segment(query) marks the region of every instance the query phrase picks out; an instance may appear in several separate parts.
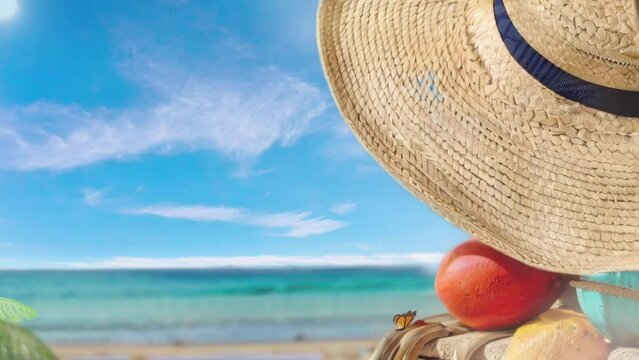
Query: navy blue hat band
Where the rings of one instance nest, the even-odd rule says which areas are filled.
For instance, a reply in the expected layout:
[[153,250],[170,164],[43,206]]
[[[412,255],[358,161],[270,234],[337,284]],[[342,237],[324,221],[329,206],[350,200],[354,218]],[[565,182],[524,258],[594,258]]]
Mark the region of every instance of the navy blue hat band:
[[513,58],[532,76],[550,90],[566,98],[586,106],[617,115],[631,117],[639,117],[639,92],[608,87],[592,83],[574,76],[563,70],[544,57],[528,44],[513,24],[506,10],[502,0],[494,0],[494,10],[496,23],[503,41]]

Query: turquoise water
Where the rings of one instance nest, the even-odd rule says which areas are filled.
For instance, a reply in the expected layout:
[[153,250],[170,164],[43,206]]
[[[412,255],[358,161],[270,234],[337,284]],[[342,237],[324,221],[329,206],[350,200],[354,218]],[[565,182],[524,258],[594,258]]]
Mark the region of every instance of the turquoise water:
[[39,310],[40,317],[23,323],[47,341],[92,343],[123,342],[131,343],[272,341],[367,338],[378,337],[392,328],[391,320],[394,314],[412,309],[418,311],[418,317],[442,312],[443,308],[433,291],[433,273],[423,269],[369,269],[201,270],[0,272],[0,296],[15,298]]

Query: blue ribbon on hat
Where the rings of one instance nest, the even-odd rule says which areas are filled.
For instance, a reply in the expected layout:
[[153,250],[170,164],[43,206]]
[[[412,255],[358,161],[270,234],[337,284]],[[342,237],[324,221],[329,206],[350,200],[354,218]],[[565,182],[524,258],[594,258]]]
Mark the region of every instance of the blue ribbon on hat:
[[577,77],[566,72],[536,51],[522,36],[516,28],[508,14],[502,0],[494,0],[494,12],[497,26],[502,39],[510,54],[519,64],[525,70],[533,77],[550,90],[568,99],[589,107],[620,116],[639,117],[639,92],[602,86]]

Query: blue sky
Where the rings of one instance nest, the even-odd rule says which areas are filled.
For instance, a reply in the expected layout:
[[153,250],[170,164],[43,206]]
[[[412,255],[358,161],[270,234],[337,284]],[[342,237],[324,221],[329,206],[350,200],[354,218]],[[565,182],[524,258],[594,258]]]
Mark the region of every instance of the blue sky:
[[0,268],[64,267],[123,267],[248,265],[429,262],[467,237],[410,195],[370,158],[340,119],[323,78],[315,44],[314,21],[316,2],[308,0],[132,1],[19,1],[17,15],[0,21],[0,183]]

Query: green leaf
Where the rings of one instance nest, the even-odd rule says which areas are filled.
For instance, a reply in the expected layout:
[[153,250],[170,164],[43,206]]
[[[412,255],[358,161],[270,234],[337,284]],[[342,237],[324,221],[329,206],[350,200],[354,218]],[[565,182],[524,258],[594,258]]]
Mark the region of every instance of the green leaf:
[[6,322],[0,322],[0,359],[5,360],[56,360],[56,357],[46,345],[28,331],[14,324]]
[[19,302],[18,301],[6,298],[0,298],[0,321],[17,322],[33,318],[37,316],[37,311],[36,311],[30,307]]

